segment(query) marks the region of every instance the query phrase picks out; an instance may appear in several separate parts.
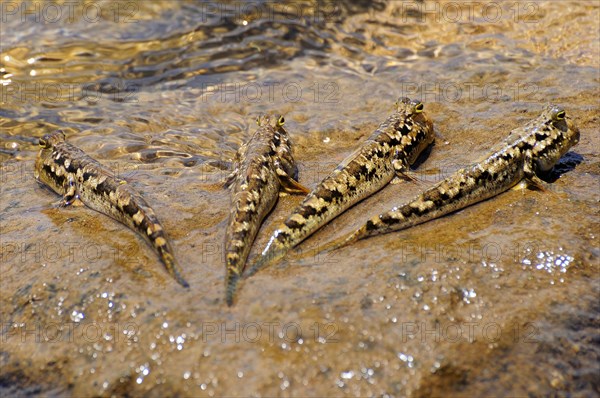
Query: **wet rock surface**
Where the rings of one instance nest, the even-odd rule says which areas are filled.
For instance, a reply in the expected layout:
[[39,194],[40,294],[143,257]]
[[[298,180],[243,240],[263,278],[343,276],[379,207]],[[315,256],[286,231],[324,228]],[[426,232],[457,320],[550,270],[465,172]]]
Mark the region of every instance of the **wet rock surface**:
[[[105,12],[96,20],[75,9],[73,19],[44,24],[30,16],[17,14],[2,25],[0,139],[0,322],[0,394],[67,396],[249,396],[420,396],[563,395],[594,396],[598,394],[598,259],[600,158],[599,154],[598,5],[593,2],[483,3],[458,15],[453,2],[327,3],[296,2],[279,9],[270,3],[256,3],[269,14],[220,3],[209,9],[186,3],[123,2],[97,5]],[[223,238],[229,210],[229,191],[222,188],[237,147],[255,131],[254,118],[261,112],[284,113],[304,185],[312,188],[363,141],[390,112],[394,100],[403,95],[423,100],[437,132],[436,144],[416,170],[419,181],[391,185],[343,214],[291,252],[285,261],[262,271],[242,284],[235,307],[228,309],[224,301]],[[319,246],[361,225],[370,216],[404,202],[484,154],[514,128],[536,116],[548,101],[564,106],[581,130],[581,141],[557,166],[549,191],[513,190],[444,218],[403,231],[362,241],[327,255],[314,255]],[[132,183],[153,207],[168,233],[191,288],[183,289],[168,277],[152,250],[127,227],[84,207],[62,209],[52,206],[60,198],[37,184],[32,175],[38,137],[61,127],[72,142]],[[258,254],[275,226],[282,221],[303,198],[285,195],[264,223],[248,262]]]

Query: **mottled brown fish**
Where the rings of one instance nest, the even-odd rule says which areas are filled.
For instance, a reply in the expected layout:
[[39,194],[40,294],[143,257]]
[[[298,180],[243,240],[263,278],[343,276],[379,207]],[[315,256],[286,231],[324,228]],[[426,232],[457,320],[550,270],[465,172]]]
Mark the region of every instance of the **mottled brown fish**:
[[543,183],[536,174],[550,171],[563,155],[579,141],[580,131],[567,116],[565,110],[555,105],[548,105],[539,117],[512,131],[504,142],[494,149],[489,156],[464,169],[459,170],[451,176],[435,185],[404,205],[394,208],[387,212],[372,218],[356,231],[330,245],[330,251],[368,237],[408,228],[445,215],[499,194],[517,185],[521,180],[525,179],[535,186],[541,186]]
[[257,119],[259,127],[250,140],[240,147],[236,155],[236,167],[229,181],[233,184],[232,195],[232,208],[227,229],[225,242],[226,274],[226,301],[229,306],[233,304],[236,286],[257,233],[263,220],[276,203],[281,189],[290,193],[307,193],[308,189],[298,183],[298,171],[293,157],[288,134],[283,127],[284,119],[280,116],[273,126],[268,115]]
[[79,200],[88,207],[109,216],[141,234],[157,253],[167,270],[179,284],[185,287],[190,287],[182,276],[166,235],[154,212],[143,198],[126,181],[115,176],[113,172],[86,154],[78,148],[66,142],[64,132],[59,131],[44,136],[39,140],[40,150],[35,163],[34,175],[37,180],[62,196],[61,205],[66,207]]
[[422,151],[434,141],[433,123],[423,111],[424,106],[421,102],[403,98],[396,103],[397,110],[384,121],[359,149],[349,156],[305,198],[281,226],[275,230],[261,255],[248,274],[251,275],[263,267],[281,258],[290,250],[327,223],[358,202],[368,197],[383,188],[396,176],[404,177],[406,173]]

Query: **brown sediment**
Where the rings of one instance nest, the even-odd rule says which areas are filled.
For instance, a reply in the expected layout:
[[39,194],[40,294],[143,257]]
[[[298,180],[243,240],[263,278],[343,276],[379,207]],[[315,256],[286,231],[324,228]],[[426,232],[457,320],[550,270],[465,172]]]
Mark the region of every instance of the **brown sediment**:
[[[111,20],[68,27],[78,30],[76,39],[35,24],[24,30],[20,19],[7,21],[0,60],[14,88],[32,84],[98,84],[84,99],[58,101],[12,93],[2,105],[0,147],[18,151],[18,156],[0,157],[0,386],[11,394],[93,396],[127,395],[186,396],[254,394],[264,396],[372,396],[598,395],[597,312],[600,214],[597,209],[600,176],[598,82],[598,6],[592,2],[536,2],[535,21],[515,20],[506,8],[499,22],[484,18],[455,22],[403,14],[402,2],[390,2],[385,10],[342,7],[323,26],[317,21],[276,23],[249,21],[248,25],[190,22],[192,9],[139,2],[138,23],[116,24]],[[301,183],[312,189],[373,130],[399,95],[422,96],[437,130],[436,145],[417,171],[418,181],[392,185],[348,211],[290,252],[288,260],[247,280],[235,308],[228,309],[223,300],[223,234],[229,212],[229,192],[220,187],[230,170],[204,165],[229,163],[259,112],[284,113],[295,148]],[[581,129],[581,141],[559,164],[548,191],[512,190],[449,216],[405,231],[372,238],[324,258],[311,254],[321,243],[359,227],[368,217],[412,197],[487,152],[513,128],[536,116],[547,100],[563,106]],[[68,139],[130,182],[150,202],[170,236],[191,287],[185,295],[156,264],[154,254],[134,233],[113,220],[83,208],[51,209],[57,197],[36,184],[32,174],[37,145],[14,137],[39,137],[59,127],[67,129]],[[266,85],[258,102],[221,96],[221,70],[231,83],[297,83],[304,93],[294,103],[276,90],[270,101]],[[270,232],[303,198],[285,195],[265,221],[254,246],[263,248]],[[109,89],[116,76],[138,91]],[[481,334],[484,327],[502,332],[496,342]],[[515,330],[533,334],[534,342],[514,337]],[[212,93],[202,89],[199,77],[214,84]],[[477,340],[468,341],[468,327],[477,328]],[[464,90],[458,98],[450,97],[453,84]],[[452,331],[462,328],[459,339],[435,329]],[[263,40],[264,26],[276,40]]]

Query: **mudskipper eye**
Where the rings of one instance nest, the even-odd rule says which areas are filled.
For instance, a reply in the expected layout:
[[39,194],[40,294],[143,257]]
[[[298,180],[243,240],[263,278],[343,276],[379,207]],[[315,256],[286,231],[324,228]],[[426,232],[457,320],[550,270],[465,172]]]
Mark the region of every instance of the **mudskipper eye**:
[[554,121],[560,121],[565,119],[566,115],[565,109],[559,106],[553,105],[552,105],[550,109],[550,116],[553,122]]
[[49,135],[45,135],[39,139],[39,146],[43,148],[49,148],[50,146],[49,139]]
[[283,116],[280,116],[277,122],[278,126],[283,126],[285,122],[285,120]]
[[416,106],[415,104],[415,112],[417,113],[421,113],[423,111],[424,107],[423,103],[419,102]]

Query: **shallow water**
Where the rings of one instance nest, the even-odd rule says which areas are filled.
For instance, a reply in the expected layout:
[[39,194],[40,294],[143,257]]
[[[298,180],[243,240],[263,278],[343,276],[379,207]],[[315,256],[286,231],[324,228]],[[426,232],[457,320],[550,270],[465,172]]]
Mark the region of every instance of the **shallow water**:
[[[0,392],[31,395],[332,396],[438,396],[597,395],[600,347],[598,339],[599,129],[599,8],[596,2],[375,2],[291,2],[284,6],[267,3],[117,2],[47,3],[34,1],[1,3],[0,108],[0,321],[2,326]],[[230,309],[224,304],[222,246],[229,209],[229,192],[222,187],[237,147],[255,131],[254,119],[261,111],[285,114],[303,184],[313,188],[390,113],[394,100],[401,95],[423,100],[436,128],[436,144],[417,170],[419,182],[392,185],[346,212],[301,245],[281,264],[264,270],[242,284],[236,305]],[[450,216],[405,231],[373,238],[324,256],[313,256],[311,249],[360,225],[369,216],[403,202],[485,153],[512,130],[537,115],[547,100],[564,106],[581,130],[581,142],[559,163],[549,192],[513,190]],[[153,253],[136,235],[113,220],[85,208],[59,209],[52,206],[59,198],[35,182],[32,171],[39,136],[62,127],[72,142],[131,182],[155,209],[170,237],[192,289],[181,289],[164,271]],[[249,261],[263,248],[270,233],[302,199],[285,195],[264,224]]]

